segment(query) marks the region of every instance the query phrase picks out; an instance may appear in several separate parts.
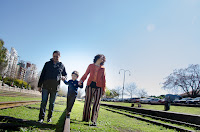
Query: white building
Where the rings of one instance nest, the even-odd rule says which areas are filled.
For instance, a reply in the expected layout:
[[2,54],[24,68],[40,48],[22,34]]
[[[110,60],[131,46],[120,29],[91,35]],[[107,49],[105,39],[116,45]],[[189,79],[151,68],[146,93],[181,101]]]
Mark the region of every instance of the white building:
[[25,81],[27,82],[31,82],[38,79],[37,76],[37,69],[35,64],[32,64],[28,62],[27,63],[26,69],[27,68],[25,77]]
[[8,60],[8,65],[5,71],[6,75],[7,76],[12,78],[16,78],[16,72],[18,60],[18,55],[16,50],[12,47],[10,52],[9,54],[9,50],[7,54]]
[[[8,61],[9,63],[10,54],[8,49],[6,52],[6,61]],[[3,71],[2,74],[6,74],[7,70],[8,72],[8,65],[9,67],[8,63],[6,67]]]

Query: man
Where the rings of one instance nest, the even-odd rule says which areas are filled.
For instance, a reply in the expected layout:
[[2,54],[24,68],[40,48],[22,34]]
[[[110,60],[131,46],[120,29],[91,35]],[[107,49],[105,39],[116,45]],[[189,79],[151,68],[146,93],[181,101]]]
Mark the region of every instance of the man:
[[38,83],[39,91],[42,92],[42,99],[40,109],[39,120],[38,120],[41,124],[44,120],[45,114],[47,102],[48,100],[48,96],[50,93],[49,106],[48,117],[47,122],[51,122],[51,119],[54,107],[54,103],[56,98],[57,93],[59,89],[60,83],[60,79],[61,81],[62,76],[67,76],[64,65],[59,61],[60,56],[60,52],[58,51],[54,51],[53,53],[53,57],[50,61],[46,62],[44,66]]

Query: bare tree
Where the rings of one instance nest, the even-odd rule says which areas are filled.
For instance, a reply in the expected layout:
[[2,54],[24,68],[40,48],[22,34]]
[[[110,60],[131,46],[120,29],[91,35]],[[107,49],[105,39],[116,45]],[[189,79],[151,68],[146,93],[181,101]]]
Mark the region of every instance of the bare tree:
[[61,96],[67,96],[67,93],[62,89],[58,91],[58,95]]
[[120,87],[116,87],[115,90],[118,94],[118,99],[121,94],[121,92],[122,88]]
[[37,84],[38,86],[38,80],[36,79],[34,79],[30,81],[32,82],[28,83],[31,85],[31,89],[33,90],[37,90],[38,89]]
[[133,94],[137,92],[136,91],[137,87],[135,83],[133,83],[129,84],[126,88],[127,93],[128,92],[132,99]]
[[138,96],[142,98],[145,97],[149,96],[148,95],[146,91],[144,90],[146,89],[139,89],[137,93]]
[[176,90],[180,89],[184,91],[188,96],[195,97],[200,93],[200,65],[196,64],[197,65],[190,65],[188,68],[175,70],[167,77],[165,82],[163,84],[163,88],[165,89]]

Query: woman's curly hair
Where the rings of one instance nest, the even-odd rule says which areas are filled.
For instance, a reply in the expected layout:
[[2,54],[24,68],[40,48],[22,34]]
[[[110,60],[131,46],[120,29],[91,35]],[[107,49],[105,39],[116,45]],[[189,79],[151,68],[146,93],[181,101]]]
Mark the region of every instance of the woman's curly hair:
[[100,63],[100,65],[104,65],[105,61],[106,63],[106,58],[103,54],[99,54],[95,56],[93,61],[95,64],[97,60],[101,58],[103,58],[103,62]]

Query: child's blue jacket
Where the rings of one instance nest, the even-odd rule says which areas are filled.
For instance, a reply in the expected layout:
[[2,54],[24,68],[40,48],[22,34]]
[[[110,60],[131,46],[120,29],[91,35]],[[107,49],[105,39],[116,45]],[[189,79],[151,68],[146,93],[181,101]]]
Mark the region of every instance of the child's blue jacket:
[[65,80],[64,82],[67,86],[68,84],[68,94],[66,95],[70,96],[68,95],[73,95],[77,96],[78,92],[78,87],[83,88],[83,83],[80,87],[78,84],[78,82],[76,79],[75,81],[71,80],[67,81]]

